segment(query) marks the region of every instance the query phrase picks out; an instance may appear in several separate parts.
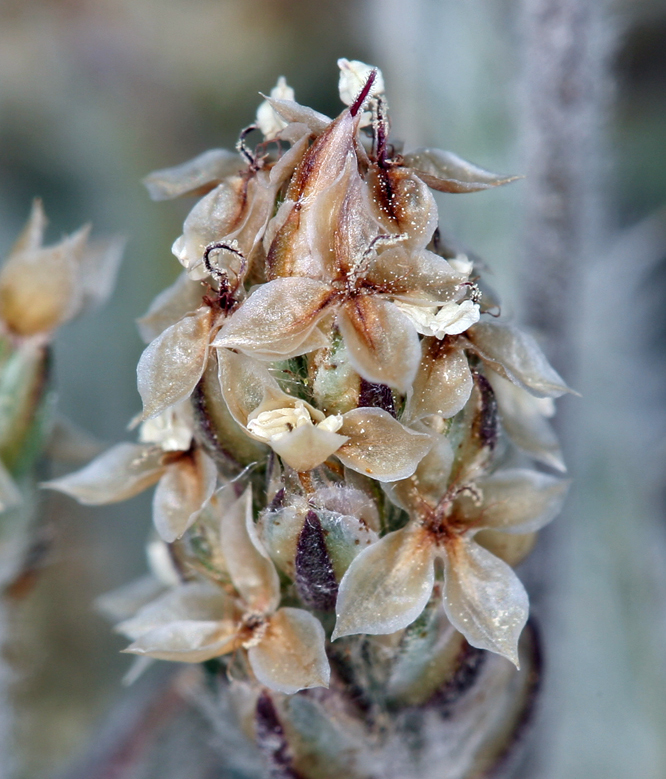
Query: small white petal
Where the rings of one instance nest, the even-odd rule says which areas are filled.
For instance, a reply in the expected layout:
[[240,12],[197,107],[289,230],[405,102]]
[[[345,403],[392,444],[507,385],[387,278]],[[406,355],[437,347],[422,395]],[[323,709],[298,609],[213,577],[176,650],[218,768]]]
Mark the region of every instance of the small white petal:
[[187,451],[190,447],[193,435],[193,429],[194,425],[191,405],[188,400],[167,409],[156,416],[141,423],[138,438],[141,443],[150,443],[158,445],[164,451]]
[[479,321],[480,315],[479,305],[469,300],[465,300],[460,303],[451,302],[445,303],[438,309],[434,307],[415,306],[396,299],[395,303],[398,307],[413,323],[417,331],[424,335],[433,336],[441,340],[447,335],[460,334]]
[[[356,60],[350,61],[344,58],[340,58],[337,63],[340,70],[339,85],[338,84],[340,99],[344,104],[351,106],[365,85],[372,71],[376,71],[375,79],[371,87],[368,97],[373,97],[384,94],[385,89],[383,75],[379,69]],[[372,116],[368,111],[368,117],[364,116],[360,126],[366,126],[371,123]]]
[[[274,138],[287,126],[287,122],[281,119],[268,101],[264,100],[257,109],[256,118],[256,123],[266,139],[270,140]],[[295,97],[294,90],[288,85],[284,76],[280,76],[275,87],[272,88],[270,95],[272,99],[293,101]]]
[[468,277],[472,273],[474,266],[473,262],[463,253],[457,255],[453,258],[448,260],[451,267],[458,273]]
[[343,426],[343,417],[341,414],[329,415],[323,420],[317,424],[317,427],[322,430],[333,433],[337,432]]
[[289,432],[303,425],[313,425],[311,417],[303,401],[297,399],[293,406],[262,411],[248,420],[247,425],[248,430],[259,439],[266,442],[274,441]]

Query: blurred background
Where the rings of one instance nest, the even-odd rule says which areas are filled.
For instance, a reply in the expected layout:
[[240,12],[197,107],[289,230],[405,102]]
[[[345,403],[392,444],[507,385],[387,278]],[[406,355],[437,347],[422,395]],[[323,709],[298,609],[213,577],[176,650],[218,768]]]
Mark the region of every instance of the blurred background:
[[[123,233],[129,240],[116,294],[104,310],[62,328],[55,346],[55,375],[61,413],[108,444],[127,437],[126,424],[140,410],[134,371],[142,346],[133,322],[180,270],[169,251],[191,202],[151,203],[139,181],[151,170],[176,164],[212,147],[233,147],[239,130],[251,122],[261,97],[285,74],[299,101],[333,117],[339,112],[336,58],[362,59],[384,71],[395,136],[415,145],[439,145],[498,172],[523,173],[530,168],[531,75],[528,0],[118,0],[0,0],[0,248],[5,254],[27,216],[33,196],[43,197],[52,240],[90,220],[97,234]],[[579,244],[569,282],[553,286],[553,296],[570,295],[574,324],[556,350],[562,370],[584,397],[566,401],[564,434],[575,488],[564,517],[546,534],[526,575],[546,636],[549,676],[524,777],[555,779],[662,779],[666,774],[666,550],[664,447],[666,384],[666,3],[660,0],[589,1],[595,12],[591,75],[599,87],[596,120],[583,128],[596,164],[586,197],[592,205],[590,239]],[[94,597],[144,572],[143,544],[150,526],[149,495],[116,507],[88,510],[57,494],[41,500],[55,539],[46,567],[19,611],[20,739],[25,778],[45,779],[62,773],[87,750],[99,727],[126,693],[120,682],[130,660],[117,652],[124,645],[92,607]],[[441,225],[487,261],[506,313],[534,321],[526,278],[540,270],[530,230],[530,184],[522,183],[470,196],[440,196]]]

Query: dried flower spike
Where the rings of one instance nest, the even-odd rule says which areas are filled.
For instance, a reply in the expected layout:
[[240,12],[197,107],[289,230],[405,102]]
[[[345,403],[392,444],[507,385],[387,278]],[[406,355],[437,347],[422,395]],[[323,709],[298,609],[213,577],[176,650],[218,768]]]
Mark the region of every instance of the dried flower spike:
[[[409,730],[407,711],[424,719],[423,753],[437,754],[426,719],[448,701],[439,745],[461,740],[459,727],[480,731],[459,752],[460,777],[497,755],[527,710],[536,656],[532,632],[522,635],[528,616],[527,594],[512,568],[530,548],[535,533],[560,511],[568,482],[530,467],[529,458],[564,471],[556,439],[546,420],[554,399],[569,390],[530,336],[493,316],[481,292],[479,270],[465,254],[450,252],[437,228],[437,206],[432,192],[468,193],[512,182],[446,152],[425,148],[401,155],[391,143],[383,78],[377,68],[341,58],[339,88],[344,110],[333,120],[297,103],[284,77],[258,107],[256,124],[241,133],[237,155],[217,149],[145,179],[154,199],[200,194],[172,250],[186,271],[176,284],[158,297],[139,324],[148,345],[139,363],[138,382],[144,406],[138,444],[120,444],[78,472],[48,484],[91,504],[124,499],[158,482],[153,507],[156,528],[169,550],[179,580],[160,583],[160,596],[118,626],[133,642],[127,651],[146,657],[195,662],[217,658],[221,695],[226,675],[254,706],[255,735],[265,754],[291,770],[279,776],[330,776],[316,769],[334,730],[346,773],[365,777],[364,762],[391,759]],[[284,695],[331,684],[328,692],[316,698]],[[264,139],[252,150],[248,141],[256,130]],[[499,727],[502,709],[513,725]],[[467,713],[486,711],[463,726]]]

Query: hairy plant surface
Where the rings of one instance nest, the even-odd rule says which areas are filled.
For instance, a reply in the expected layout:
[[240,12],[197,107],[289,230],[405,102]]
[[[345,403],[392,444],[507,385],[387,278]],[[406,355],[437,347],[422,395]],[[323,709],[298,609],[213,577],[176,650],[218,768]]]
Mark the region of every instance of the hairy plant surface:
[[[568,486],[565,480],[529,466],[530,458],[559,472],[565,469],[549,420],[554,399],[569,390],[530,336],[500,318],[496,299],[480,280],[481,264],[439,233],[433,191],[464,194],[511,182],[446,152],[424,148],[405,153],[391,140],[382,73],[362,63],[340,60],[340,97],[346,108],[333,120],[299,104],[283,78],[257,110],[256,124],[244,130],[235,153],[217,149],[145,179],[153,199],[200,195],[172,249],[185,270],[175,284],[159,296],[138,325],[148,344],[137,367],[143,407],[137,443],[120,443],[81,470],[48,484],[90,505],[121,501],[156,484],[153,503],[155,535],[148,546],[152,574],[103,600],[137,657],[133,677],[154,659],[203,664],[217,696],[230,696],[245,732],[258,743],[273,777],[481,777],[501,765],[521,731],[535,693],[538,653],[534,631],[527,629],[528,597],[513,568],[531,550],[536,532],[559,512]],[[264,137],[253,149],[248,142],[257,133]]]

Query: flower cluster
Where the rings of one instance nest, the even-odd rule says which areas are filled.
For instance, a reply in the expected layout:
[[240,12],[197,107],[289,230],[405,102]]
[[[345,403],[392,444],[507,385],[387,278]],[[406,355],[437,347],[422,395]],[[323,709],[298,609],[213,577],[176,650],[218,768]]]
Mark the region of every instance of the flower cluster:
[[22,502],[22,482],[30,477],[33,466],[50,438],[55,450],[60,436],[63,450],[67,445],[66,439],[80,452],[83,436],[76,443],[72,430],[54,429],[53,398],[49,385],[49,346],[59,326],[88,310],[104,303],[111,294],[125,244],[121,239],[91,240],[89,224],[51,246],[42,245],[47,222],[41,201],[35,199],[27,223],[11,249],[0,271],[0,513]]
[[[556,439],[546,418],[553,413],[552,400],[568,390],[530,335],[499,319],[493,296],[481,286],[478,264],[448,246],[437,229],[437,206],[432,192],[470,193],[510,182],[444,151],[424,148],[405,154],[390,139],[382,74],[362,63],[340,60],[340,97],[346,107],[334,121],[297,103],[283,77],[258,109],[256,123],[242,132],[236,153],[214,149],[178,167],[153,173],[145,180],[153,199],[200,195],[172,249],[185,270],[173,286],[158,297],[138,325],[148,344],[138,364],[138,385],[143,405],[138,444],[120,443],[80,471],[48,484],[91,505],[123,500],[157,483],[153,503],[155,529],[168,549],[168,573],[148,596],[143,588],[118,628],[133,641],[127,651],[145,657],[196,662],[227,656],[234,673],[284,693],[328,684],[330,641],[356,634],[400,634],[439,596],[449,623],[472,645],[518,661],[517,645],[528,615],[527,594],[512,568],[530,549],[535,532],[559,512],[568,484],[562,479],[524,465],[528,457],[564,471]],[[253,132],[264,137],[253,149],[247,143]]]

